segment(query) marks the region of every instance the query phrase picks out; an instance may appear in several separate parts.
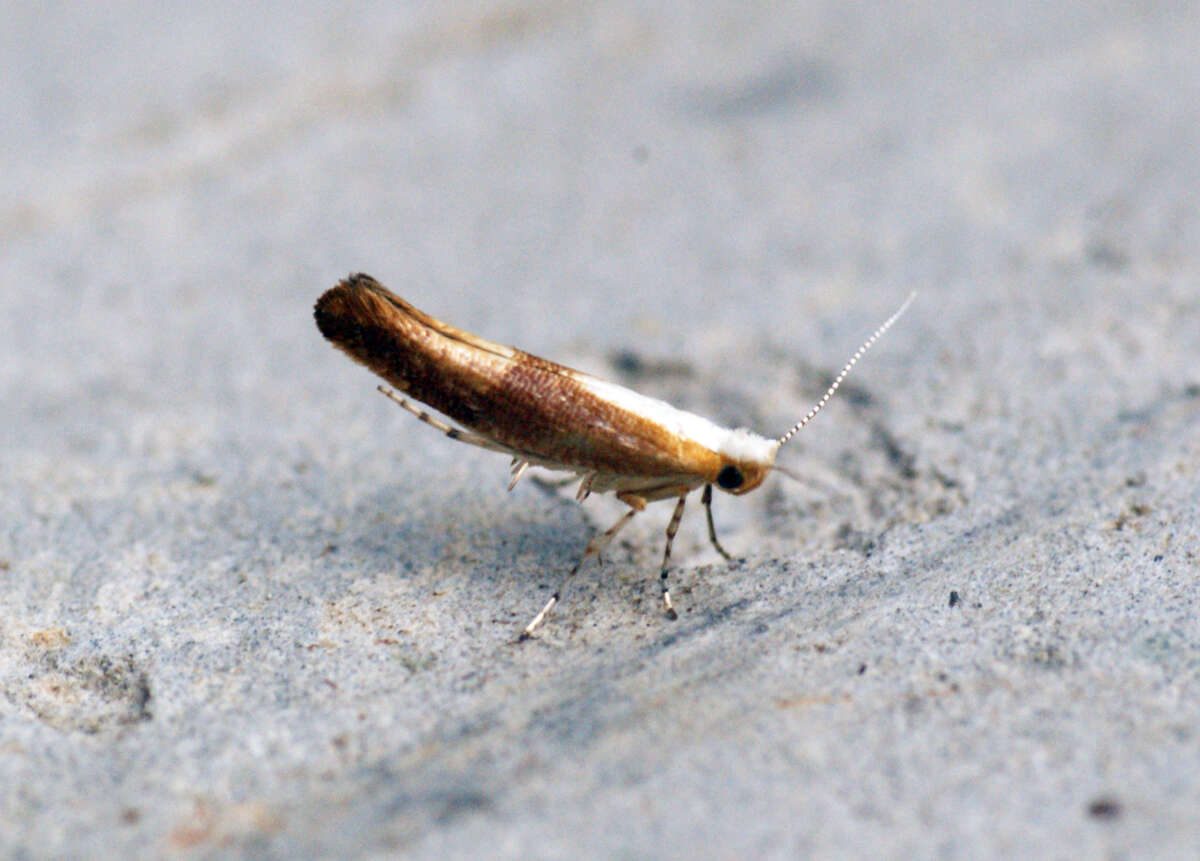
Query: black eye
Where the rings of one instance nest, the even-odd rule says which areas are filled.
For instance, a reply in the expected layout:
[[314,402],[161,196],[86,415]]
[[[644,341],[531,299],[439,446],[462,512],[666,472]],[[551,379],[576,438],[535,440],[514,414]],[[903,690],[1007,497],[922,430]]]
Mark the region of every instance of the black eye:
[[741,486],[744,481],[744,477],[742,473],[736,466],[730,465],[726,465],[718,474],[716,481],[721,488],[728,490],[732,490]]

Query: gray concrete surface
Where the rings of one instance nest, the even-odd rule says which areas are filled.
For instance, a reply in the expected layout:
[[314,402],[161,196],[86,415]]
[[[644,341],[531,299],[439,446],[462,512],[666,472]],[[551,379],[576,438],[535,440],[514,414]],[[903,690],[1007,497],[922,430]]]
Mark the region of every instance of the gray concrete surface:
[[[0,853],[7,857],[657,857],[1200,858],[1200,300],[1200,20],[1194,3],[941,3],[716,4],[502,3],[291,5],[6,4],[0,24],[0,402]],[[920,301],[853,376],[852,385],[780,458],[801,480],[777,476],[751,496],[716,500],[718,529],[740,558],[728,565],[707,548],[698,505],[683,522],[674,576],[680,621],[658,613],[654,576],[669,505],[652,507],[599,567],[582,573],[536,643],[513,640],[591,533],[620,510],[610,499],[577,504],[527,483],[507,495],[505,458],[452,445],[376,395],[373,378],[325,345],[310,321],[315,296],[351,270],[368,271],[424,309],[471,330],[605,375],[718,420],[777,434],[801,414],[858,341],[913,288]]]

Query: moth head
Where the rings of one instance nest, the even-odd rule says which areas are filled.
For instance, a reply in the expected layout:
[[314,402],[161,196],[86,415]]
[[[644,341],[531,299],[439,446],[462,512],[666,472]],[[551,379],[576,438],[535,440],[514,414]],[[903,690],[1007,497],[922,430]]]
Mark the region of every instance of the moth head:
[[755,489],[763,482],[771,468],[770,464],[755,463],[750,461],[736,462],[731,461],[724,464],[716,474],[713,481],[720,489],[735,495],[741,495]]
[[764,480],[773,467],[776,452],[779,447],[778,441],[766,439],[744,429],[729,432],[718,452],[721,461],[709,481],[727,492],[736,495],[744,494],[758,487]]

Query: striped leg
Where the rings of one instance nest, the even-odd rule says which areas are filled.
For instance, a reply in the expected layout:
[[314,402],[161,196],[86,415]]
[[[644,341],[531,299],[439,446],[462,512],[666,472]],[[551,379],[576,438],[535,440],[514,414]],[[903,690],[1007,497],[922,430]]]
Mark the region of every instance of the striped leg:
[[719,542],[716,535],[712,512],[712,485],[706,485],[702,494],[701,501],[705,508],[708,532],[709,537],[713,546],[725,560],[732,560],[732,556],[725,550]]
[[510,479],[508,489],[510,493],[530,466],[530,462],[514,456],[510,465]]
[[499,451],[510,454],[514,454],[513,450],[496,443],[481,435],[468,430],[459,429],[454,427],[423,410],[385,386],[377,386],[378,390],[401,407],[414,415],[420,420],[441,432],[451,439],[491,450]]
[[590,557],[597,555],[605,548],[616,534],[629,522],[639,509],[634,507],[624,514],[614,525],[604,532],[594,537],[588,544],[582,557],[568,572],[543,608],[524,629],[519,639],[523,641],[531,638],[536,627],[541,624],[545,617],[560,599],[567,583]]
[[670,596],[668,582],[668,571],[672,544],[680,524],[685,506],[687,496],[686,492],[680,495],[667,529],[666,536],[666,542],[660,575],[663,602],[667,618],[673,620],[677,619],[677,614],[673,607]]

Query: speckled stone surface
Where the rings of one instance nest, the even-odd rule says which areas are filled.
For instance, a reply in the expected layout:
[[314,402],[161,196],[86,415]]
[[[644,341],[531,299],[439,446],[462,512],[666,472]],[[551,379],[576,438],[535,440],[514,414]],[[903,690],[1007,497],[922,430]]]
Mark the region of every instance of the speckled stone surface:
[[[1200,856],[1200,55],[1200,19],[1193,4],[715,4],[513,3],[365,4],[332,11],[325,4],[205,4],[201,7],[7,5],[0,22],[0,575],[0,854],[9,857],[720,857],[1157,858]],[[920,299],[778,462],[790,470],[744,498],[717,497],[716,522],[732,564],[708,549],[699,505],[690,508],[675,548],[676,623],[661,617],[655,580],[669,504],[651,506],[596,566],[583,570],[534,643],[514,640],[592,533],[618,517],[620,505],[523,483],[507,495],[507,459],[447,441],[377,395],[374,378],[328,347],[310,320],[318,293],[354,270],[368,271],[421,308],[469,330],[608,377],[718,421],[776,435],[801,416],[859,341],[914,288]]]

